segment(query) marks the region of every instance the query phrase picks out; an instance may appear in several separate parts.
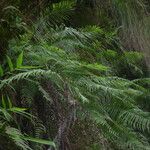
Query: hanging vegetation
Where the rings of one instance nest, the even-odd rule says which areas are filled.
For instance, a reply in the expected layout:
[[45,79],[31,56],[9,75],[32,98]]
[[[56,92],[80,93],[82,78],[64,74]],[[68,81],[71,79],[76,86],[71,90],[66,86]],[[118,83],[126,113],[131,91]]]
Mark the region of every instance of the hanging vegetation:
[[128,150],[150,150],[150,89],[149,66],[149,8],[147,0],[133,0],[129,1],[115,0],[51,0],[19,1],[11,0],[3,0],[0,3],[0,94],[0,149],[11,150]]

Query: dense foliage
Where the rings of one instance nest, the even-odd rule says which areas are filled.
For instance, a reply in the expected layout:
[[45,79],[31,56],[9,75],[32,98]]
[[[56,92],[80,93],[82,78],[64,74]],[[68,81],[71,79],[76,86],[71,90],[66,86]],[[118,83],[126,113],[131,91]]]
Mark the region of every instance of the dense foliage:
[[42,0],[27,1],[15,0],[3,0],[0,3],[0,71],[0,149],[11,150],[51,150],[55,149],[62,150],[150,150],[150,92],[149,63],[149,20],[150,20],[148,0],[133,0],[129,1],[115,0],[76,0]]

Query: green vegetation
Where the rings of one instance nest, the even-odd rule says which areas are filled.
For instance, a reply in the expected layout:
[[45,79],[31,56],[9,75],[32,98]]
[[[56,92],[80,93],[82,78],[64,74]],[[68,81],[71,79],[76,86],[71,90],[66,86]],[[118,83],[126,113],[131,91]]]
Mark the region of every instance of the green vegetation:
[[149,41],[150,9],[148,0],[76,0],[33,0],[3,0],[0,3],[0,150],[104,150],[150,150],[150,105],[149,50],[150,46]]

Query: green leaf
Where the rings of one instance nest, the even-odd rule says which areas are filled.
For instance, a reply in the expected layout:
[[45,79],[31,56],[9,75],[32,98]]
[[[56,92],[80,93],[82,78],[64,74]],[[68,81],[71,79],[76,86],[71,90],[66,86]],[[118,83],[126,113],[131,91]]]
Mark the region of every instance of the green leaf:
[[12,103],[9,97],[7,97],[8,101],[9,108],[12,108]]
[[6,56],[8,65],[11,72],[12,71],[14,70],[14,69],[12,61],[10,57],[8,56]]
[[2,66],[0,64],[0,76],[1,78],[4,74],[4,72]]
[[31,114],[26,112],[24,112],[28,109],[26,108],[12,107],[13,108],[9,108],[8,111],[12,112],[10,113],[15,113],[19,115],[23,116],[30,120],[32,119],[30,118],[36,118]]
[[19,56],[18,56],[16,64],[16,67],[19,68],[22,66],[23,60],[23,50]]
[[12,116],[10,115],[6,109],[2,108],[1,110],[0,108],[0,112],[2,112],[5,118],[5,120],[9,121],[13,120]]
[[105,66],[97,63],[93,63],[95,64],[89,64],[85,65],[86,68],[94,70],[107,71],[108,69],[109,68]]
[[43,66],[20,66],[19,69],[34,69],[41,68]]
[[85,96],[80,93],[79,92],[79,96],[83,103],[86,103],[90,101],[85,97]]
[[55,143],[51,141],[47,140],[40,139],[31,137],[23,137],[23,139],[29,141],[41,144],[48,145],[55,147],[56,147]]
[[2,107],[6,109],[6,105],[3,94],[2,96]]
[[9,109],[10,111],[15,112],[23,112],[28,109],[25,108],[13,107]]

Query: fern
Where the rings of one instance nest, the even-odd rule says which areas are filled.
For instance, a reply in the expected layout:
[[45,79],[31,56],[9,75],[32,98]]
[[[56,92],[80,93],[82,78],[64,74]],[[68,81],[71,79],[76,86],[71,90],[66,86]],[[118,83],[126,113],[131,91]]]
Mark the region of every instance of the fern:
[[[81,114],[77,116],[80,122],[83,118],[86,122],[90,121],[92,125],[99,129],[103,137],[109,141],[117,149],[141,149],[145,150],[149,149],[148,140],[145,135],[145,132],[149,132],[150,123],[149,120],[149,112],[144,111],[138,103],[137,99],[149,91],[146,89],[149,79],[149,78],[132,80],[127,79],[117,76],[120,70],[118,62],[119,63],[124,66],[136,67],[140,69],[136,63],[142,58],[141,54],[134,52],[127,53],[119,52],[116,50],[110,50],[113,35],[105,34],[103,30],[97,27],[88,27],[85,29],[75,29],[62,26],[59,27],[47,29],[47,26],[44,26],[42,31],[36,31],[31,41],[31,34],[26,40],[27,42],[18,42],[18,45],[14,44],[15,53],[20,53],[20,54],[17,60],[17,69],[12,69],[10,61],[8,67],[12,70],[11,74],[7,74],[1,81],[0,86],[0,90],[5,94],[12,95],[14,102],[16,99],[10,87],[16,90],[16,94],[22,101],[26,99],[31,111],[40,107],[40,105],[31,108],[35,102],[41,104],[44,111],[48,116],[50,123],[46,121],[46,124],[51,125],[54,130],[52,135],[47,135],[55,140],[60,132],[62,144],[69,133],[72,132],[70,125],[73,124],[70,120],[70,108],[76,112]],[[35,110],[35,113],[39,119],[35,121],[34,128],[36,138],[34,139],[30,137],[18,137],[18,138],[23,146],[22,140],[55,146],[53,142],[40,140],[39,139],[46,128],[50,133],[49,125],[44,128],[41,122],[43,116],[40,114],[39,110]],[[16,108],[10,108],[6,111],[5,109],[1,109],[2,118],[7,118],[2,121],[0,126],[11,121],[12,117],[8,112],[14,112],[12,113],[30,117],[24,111],[24,109]],[[99,39],[103,39],[102,43],[97,44]],[[24,51],[22,52],[18,52],[18,48]],[[57,6],[61,4],[55,4],[55,10]],[[23,64],[30,67],[23,67],[22,64]],[[65,128],[63,132],[58,130]],[[66,127],[62,126],[65,124],[69,125]],[[21,38],[25,40],[25,36]],[[35,43],[32,43],[33,38]],[[106,38],[109,41],[105,41]],[[31,67],[36,66],[37,68]],[[3,106],[5,107],[4,101]],[[13,47],[13,42],[11,46]],[[84,57],[89,56],[89,58]]]

